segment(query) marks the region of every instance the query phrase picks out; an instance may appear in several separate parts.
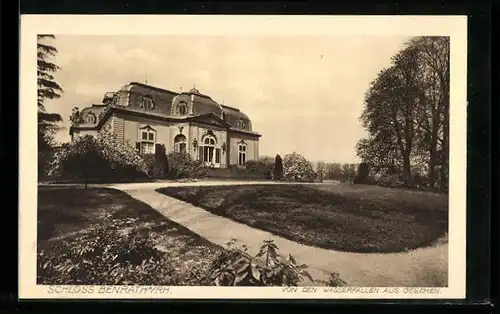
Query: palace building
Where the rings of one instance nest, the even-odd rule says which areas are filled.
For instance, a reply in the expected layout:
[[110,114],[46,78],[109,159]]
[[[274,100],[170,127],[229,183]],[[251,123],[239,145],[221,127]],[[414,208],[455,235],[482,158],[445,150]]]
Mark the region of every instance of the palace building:
[[178,93],[164,89],[136,82],[131,82],[116,92],[106,93],[101,104],[96,104],[82,109],[74,108],[71,119],[70,135],[73,142],[78,136],[91,135],[96,136],[102,132],[110,132],[116,135],[118,139],[130,143],[141,153],[149,153],[154,154],[158,145],[164,145],[167,152],[184,152],[190,154],[193,158],[202,160],[209,166],[217,168],[225,168],[229,165],[236,165],[243,166],[246,161],[257,160],[259,155],[259,139],[261,135],[253,131],[251,120],[242,112],[235,108],[220,104],[207,95],[200,93],[195,87],[187,92]]

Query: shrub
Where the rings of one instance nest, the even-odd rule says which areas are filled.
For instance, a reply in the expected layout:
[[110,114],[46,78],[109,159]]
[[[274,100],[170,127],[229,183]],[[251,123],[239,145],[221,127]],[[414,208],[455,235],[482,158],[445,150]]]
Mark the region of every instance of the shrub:
[[281,157],[278,153],[278,155],[276,155],[273,170],[273,179],[276,180],[282,180],[284,176],[283,162]]
[[156,146],[155,155],[155,160],[153,170],[153,177],[158,178],[166,178],[169,170],[168,159],[166,154],[166,150],[164,145],[158,145]]
[[349,182],[351,183],[353,182],[355,177],[356,177],[356,165],[354,164],[343,164],[342,166],[341,173],[342,177],[341,181],[345,182]]
[[50,166],[51,162],[54,157],[54,152],[50,150],[47,150],[43,151],[39,151],[38,154],[38,181],[42,181],[48,179],[49,177]]
[[153,177],[155,165],[155,155],[151,154],[141,154],[141,156],[143,159],[145,163],[147,170],[147,172],[148,176]]
[[364,184],[368,183],[369,179],[369,166],[367,163],[363,162],[359,164],[357,174],[355,178],[354,179],[354,183],[357,184]]
[[128,143],[117,139],[116,134],[105,134],[98,136],[97,139],[103,153],[110,164],[112,169],[118,171],[115,171],[118,176],[122,173],[129,173],[130,175],[124,177],[127,178],[130,176],[141,175],[145,175],[147,171],[146,165],[141,157],[133,146]]
[[145,163],[147,168],[147,172],[150,177],[160,179],[167,178],[169,170],[168,158],[167,157],[164,145],[156,144],[155,154],[142,154],[141,156]]
[[244,246],[239,247],[235,245],[237,241],[233,240],[228,243],[228,249],[220,254],[213,262],[210,272],[211,279],[215,285],[220,286],[297,286],[302,279],[307,278],[312,282],[315,281],[307,271],[308,266],[303,264],[299,265],[295,259],[290,255],[284,258],[276,253],[278,249],[273,240],[265,241],[261,247],[257,255],[253,256],[248,254],[248,248]]
[[190,178],[200,178],[205,177],[209,174],[203,162],[199,160],[195,160],[188,154],[179,152],[175,152],[169,154],[167,158],[169,167],[168,176],[173,179]]
[[254,173],[260,173],[264,174],[267,173],[267,166],[264,162],[251,160],[252,161],[247,161],[245,164],[245,168],[247,172]]
[[84,179],[85,183],[91,180],[115,180],[145,178],[147,177],[147,165],[134,148],[127,143],[117,140],[115,136],[111,134],[103,134],[96,138],[89,135],[79,138],[70,144],[64,146],[56,154],[50,165],[49,176],[55,179]]
[[385,187],[397,188],[404,187],[405,183],[404,179],[401,174],[384,174],[380,176],[380,177],[377,181],[377,185],[379,185]]
[[263,157],[259,157],[259,162],[260,162],[266,165],[266,170],[265,174],[267,179],[271,179],[273,178],[273,174],[275,163],[275,158],[266,156],[261,156]]
[[325,174],[323,178],[323,179],[332,180],[341,180],[343,179],[342,172],[342,165],[339,163],[327,163],[325,166]]
[[259,177],[265,178],[268,179],[272,179],[272,174],[274,166],[274,160],[260,160],[256,161],[247,161],[245,165],[245,168],[248,173],[253,174],[260,175]]
[[[37,281],[41,284],[46,284],[117,285],[137,284],[146,285],[173,285],[179,283],[174,270],[163,257],[163,253],[156,248],[151,234],[142,232],[134,225],[136,219],[119,220],[106,218],[98,225],[91,226],[91,231],[72,240],[57,242],[53,246],[39,252],[38,257]],[[122,230],[129,230],[127,233]]]
[[294,152],[294,153],[286,155],[283,162],[284,177],[286,180],[301,181],[314,181],[316,178],[316,173],[314,172],[312,163],[299,154]]

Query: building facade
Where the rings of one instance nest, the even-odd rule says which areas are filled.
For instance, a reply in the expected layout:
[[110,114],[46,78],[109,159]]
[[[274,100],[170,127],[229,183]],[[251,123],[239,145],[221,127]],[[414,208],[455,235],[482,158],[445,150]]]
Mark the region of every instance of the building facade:
[[136,82],[131,82],[116,92],[106,93],[101,104],[96,104],[82,109],[74,108],[71,120],[70,134],[72,141],[80,136],[89,135],[96,136],[102,132],[111,132],[120,140],[128,143],[136,148],[138,152],[154,154],[159,144],[164,146],[167,152],[182,152],[190,154],[192,158],[204,161],[208,167],[225,168],[229,165],[235,165],[244,166],[246,161],[257,160],[259,155],[259,139],[261,135],[253,131],[251,120],[241,110],[218,103],[194,88],[186,92],[177,93],[164,89]]

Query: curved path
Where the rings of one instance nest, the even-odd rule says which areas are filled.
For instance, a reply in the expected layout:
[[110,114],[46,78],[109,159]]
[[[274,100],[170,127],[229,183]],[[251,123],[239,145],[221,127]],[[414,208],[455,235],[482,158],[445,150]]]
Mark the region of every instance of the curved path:
[[[182,225],[203,237],[216,244],[223,245],[232,238],[238,239],[240,243],[248,245],[252,253],[256,253],[264,240],[273,239],[281,252],[285,254],[291,253],[298,262],[309,265],[309,271],[313,278],[327,280],[328,272],[337,271],[342,279],[346,281],[349,286],[390,286],[394,287],[411,286],[427,287],[434,286],[445,286],[447,281],[448,244],[441,244],[408,252],[383,254],[373,253],[356,253],[342,252],[306,246],[255,228],[213,214],[203,209],[154,191],[158,188],[172,186],[206,185],[259,184],[257,182],[210,182],[182,183],[168,182],[116,184],[106,186],[124,191],[138,200],[148,204],[169,219]],[[305,285],[311,284],[304,281]]]

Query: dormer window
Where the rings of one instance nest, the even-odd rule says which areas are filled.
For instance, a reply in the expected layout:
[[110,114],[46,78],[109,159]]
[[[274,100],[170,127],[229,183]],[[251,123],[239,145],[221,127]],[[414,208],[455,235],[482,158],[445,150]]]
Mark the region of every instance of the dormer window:
[[186,103],[182,102],[180,102],[176,107],[176,115],[187,115],[188,113],[188,107]]
[[244,120],[243,119],[239,119],[238,122],[238,128],[243,129],[245,129],[246,125]]
[[115,94],[114,92],[107,92],[104,96],[102,102],[103,103],[105,104],[116,103],[116,99]]
[[149,96],[142,96],[139,102],[139,107],[142,108],[149,110],[153,110],[154,108],[154,104],[153,99]]
[[95,124],[96,122],[96,115],[93,113],[88,113],[86,119],[86,123],[91,124]]

